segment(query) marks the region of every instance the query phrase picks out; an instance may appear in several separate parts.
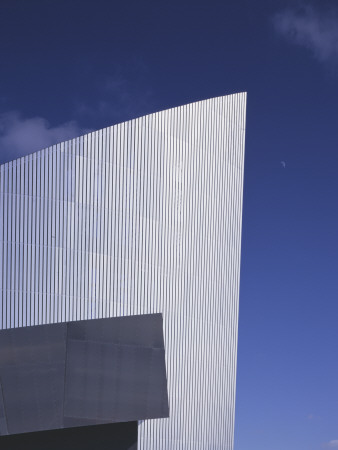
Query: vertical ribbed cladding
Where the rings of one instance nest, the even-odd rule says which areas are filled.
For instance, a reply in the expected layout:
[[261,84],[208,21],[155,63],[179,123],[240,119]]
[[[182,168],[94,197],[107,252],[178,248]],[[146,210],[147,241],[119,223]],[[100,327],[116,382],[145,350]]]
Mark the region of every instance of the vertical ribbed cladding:
[[80,137],[0,166],[0,232],[1,328],[7,328],[82,319],[159,312],[163,313],[170,412],[170,418],[142,422],[139,427],[139,448],[143,450],[175,449],[186,450],[232,449],[233,444],[242,204],[246,97],[244,93],[202,101],[153,114]]

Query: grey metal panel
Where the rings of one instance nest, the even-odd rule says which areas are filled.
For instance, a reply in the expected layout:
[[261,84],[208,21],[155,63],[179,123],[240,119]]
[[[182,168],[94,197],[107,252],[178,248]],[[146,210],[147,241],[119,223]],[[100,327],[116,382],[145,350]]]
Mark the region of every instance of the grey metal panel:
[[64,364],[55,364],[38,364],[12,367],[5,369],[1,368],[1,375],[4,395],[6,403],[5,408],[7,419],[8,433],[13,434],[58,428],[63,427],[63,401],[62,401],[64,390]]
[[[161,312],[164,318],[164,334],[171,418],[140,423],[139,446],[143,450],[174,449],[186,450],[233,449],[240,257],[245,127],[246,94],[242,93],[202,101],[153,114],[80,137],[78,149],[76,139],[50,148],[44,157],[51,159],[57,175],[55,196],[48,183],[46,195],[53,203],[52,227],[46,226],[49,265],[36,258],[43,235],[36,233],[35,219],[42,203],[37,202],[36,181],[36,155],[22,158],[14,165],[7,164],[0,166],[1,212],[6,219],[2,225],[1,257],[2,271],[0,277],[2,296],[0,327],[5,328],[41,323],[41,316],[36,313],[43,307],[45,293],[36,282],[36,273],[47,270],[51,288],[49,300],[53,313],[45,320],[51,322]],[[12,275],[18,264],[13,246],[12,223],[23,220],[16,215],[13,176],[19,165],[24,171],[25,196],[23,285],[19,288],[23,294],[23,315],[21,323]],[[69,181],[69,167],[73,177]]]
[[81,340],[94,341],[102,343],[121,343],[124,345],[130,345],[143,347],[158,348],[164,349],[163,332],[163,325],[162,314],[147,314],[143,315],[138,315],[125,317],[115,317],[113,322],[109,319],[72,322],[68,324],[68,331],[67,340]]
[[66,347],[66,324],[38,326],[8,330],[1,330],[0,335],[0,376],[7,420],[8,433],[12,434],[63,427],[63,402]]
[[67,346],[67,363],[65,385],[65,394],[64,415],[70,418],[80,418],[107,421],[128,421],[140,419],[165,417],[169,416],[166,382],[165,359],[162,326],[162,317],[159,313],[154,315],[134,316],[121,318],[74,322],[68,325]]
[[8,435],[8,431],[6,414],[5,409],[1,380],[0,378],[0,436],[4,435]]
[[169,416],[162,323],[162,314],[155,314],[135,317],[113,318],[0,330],[0,434],[13,434],[75,426],[163,417]]
[[0,331],[0,370],[10,367],[14,368],[39,364],[65,363],[66,336],[67,324],[63,323],[54,326],[46,325],[4,330]]
[[92,418],[88,419],[81,417],[80,418],[76,417],[70,417],[64,416],[63,421],[64,428],[80,427],[84,427],[96,425],[101,425],[106,424],[117,423],[119,422],[113,422],[110,420],[96,419],[96,420]]

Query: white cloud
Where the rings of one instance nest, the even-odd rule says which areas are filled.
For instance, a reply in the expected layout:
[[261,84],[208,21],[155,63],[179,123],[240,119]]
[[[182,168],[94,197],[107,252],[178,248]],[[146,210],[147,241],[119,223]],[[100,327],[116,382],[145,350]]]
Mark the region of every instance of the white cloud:
[[87,130],[81,130],[77,123],[74,121],[67,122],[58,126],[52,127],[46,119],[39,117],[27,118],[23,118],[20,113],[13,111],[0,115],[0,163],[11,160],[29,153],[40,150],[55,144],[75,137],[83,134]]
[[274,24],[275,28],[279,33],[293,42],[299,45],[310,49],[318,60],[323,61],[338,61],[338,16],[337,11],[331,10],[324,13],[314,9],[315,8],[307,6],[299,10],[294,10],[290,9],[279,13],[274,16]]
[[321,420],[321,417],[318,415],[312,414],[314,413],[311,413],[307,415],[307,419],[311,421],[314,420]]
[[154,109],[153,92],[151,88],[145,87],[146,83],[145,80],[148,72],[146,67],[139,61],[133,61],[129,66],[129,73],[127,77],[122,68],[119,68],[115,74],[108,76],[104,76],[101,80],[99,86],[99,92],[96,99],[90,103],[82,102],[78,103],[75,114],[87,122],[88,120],[96,122],[98,119],[109,123],[110,125],[149,113]]
[[338,448],[338,440],[332,440],[327,443],[323,445],[325,446],[323,447],[328,448]]

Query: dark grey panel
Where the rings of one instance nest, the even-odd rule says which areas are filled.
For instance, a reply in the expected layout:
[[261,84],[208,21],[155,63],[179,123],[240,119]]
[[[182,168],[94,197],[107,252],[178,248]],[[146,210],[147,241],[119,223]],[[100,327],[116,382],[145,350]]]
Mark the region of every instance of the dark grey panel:
[[7,418],[6,418],[4,401],[3,397],[2,384],[0,379],[0,436],[3,435],[7,435],[8,433],[7,422]]
[[13,434],[67,427],[92,425],[105,423],[133,421],[143,419],[165,417],[169,416],[162,324],[162,314],[147,315],[107,319],[89,320],[64,324],[47,325],[5,330],[0,331],[0,378],[1,382],[0,399],[0,434]]
[[[111,326],[111,319],[96,320],[70,323],[68,331],[67,352],[67,363],[64,412],[67,417],[97,420],[126,421],[149,418],[169,417],[168,405],[162,324],[162,317],[160,313],[151,315],[126,317],[114,319],[114,327]],[[160,376],[160,380],[155,379]]]
[[[72,339],[94,341],[110,343],[122,343],[125,345],[134,345],[139,347],[164,348],[163,331],[163,325],[162,314],[146,314],[133,316],[110,318],[106,319],[86,320],[68,323],[68,339]],[[112,320],[114,321],[112,327]]]
[[0,331],[0,368],[16,367],[25,365],[46,364],[60,362],[64,363],[65,359],[65,342],[67,330],[67,323],[61,323],[63,324],[43,325],[3,330]]
[[13,434],[48,429],[59,428],[63,426],[63,403],[67,324],[59,324],[55,325],[46,325],[0,331],[0,374],[7,421],[8,433]]
[[63,406],[64,384],[64,376],[65,364],[36,364],[31,366],[25,365],[8,369],[1,369],[1,375],[5,400],[8,429],[9,434],[12,434],[51,429],[63,427]]
[[110,421],[96,420],[90,419],[78,418],[68,417],[64,416],[64,428],[68,428],[85,426],[100,425],[104,424],[113,423]]
[[[152,353],[152,357],[148,383],[149,392],[148,392],[147,415],[142,416],[143,419],[148,419],[152,417],[153,411],[158,411],[159,417],[169,417],[168,395],[167,390],[167,385],[166,370],[164,362],[165,358],[165,353],[164,349],[154,349]],[[161,410],[162,415],[159,414]]]

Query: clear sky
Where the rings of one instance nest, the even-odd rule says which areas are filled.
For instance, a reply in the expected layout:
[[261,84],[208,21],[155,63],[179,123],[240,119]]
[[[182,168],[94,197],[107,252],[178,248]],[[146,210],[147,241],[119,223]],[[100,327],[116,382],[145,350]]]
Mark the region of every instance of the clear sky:
[[303,2],[292,0],[192,0],[133,0],[125,1],[92,0],[0,0],[0,162],[4,162],[63,140],[145,114],[210,97],[244,91],[248,94],[238,360],[235,450],[312,450],[338,447],[338,72],[338,3],[334,0]]

